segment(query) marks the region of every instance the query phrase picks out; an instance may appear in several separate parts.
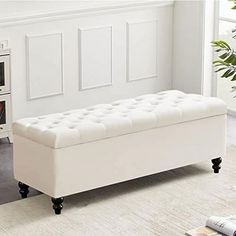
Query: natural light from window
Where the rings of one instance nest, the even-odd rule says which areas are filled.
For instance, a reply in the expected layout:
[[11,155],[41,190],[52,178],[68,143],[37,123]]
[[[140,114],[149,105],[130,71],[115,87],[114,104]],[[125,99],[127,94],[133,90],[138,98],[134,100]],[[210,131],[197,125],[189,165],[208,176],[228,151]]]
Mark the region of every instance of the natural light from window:
[[[236,49],[236,39],[232,39],[232,31],[236,26],[236,10],[232,10],[232,2],[228,0],[220,0],[219,9],[219,34],[218,39],[220,39],[224,40],[228,43],[234,48]],[[231,87],[236,86],[236,82],[232,82],[228,79],[222,78],[221,79],[219,75],[217,77],[217,96],[224,100],[227,104],[230,112],[231,112],[236,114],[236,98],[233,98],[236,94],[231,92],[232,91]]]

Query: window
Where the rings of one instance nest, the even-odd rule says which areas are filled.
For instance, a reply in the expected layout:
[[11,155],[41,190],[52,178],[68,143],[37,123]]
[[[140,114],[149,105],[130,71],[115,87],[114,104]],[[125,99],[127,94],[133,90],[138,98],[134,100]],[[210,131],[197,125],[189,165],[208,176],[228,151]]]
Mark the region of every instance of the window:
[[[234,48],[236,49],[236,40],[231,37],[233,36],[232,31],[236,26],[236,10],[232,10],[233,3],[232,1],[224,0],[220,0],[219,3],[219,14],[218,31],[219,35],[215,38],[224,40],[228,43]],[[232,92],[231,86],[236,86],[236,82],[232,82],[228,79],[220,78],[220,75],[217,75],[217,96],[222,99],[226,102],[228,106],[229,112],[234,113],[236,114],[236,98],[233,98],[236,94]]]

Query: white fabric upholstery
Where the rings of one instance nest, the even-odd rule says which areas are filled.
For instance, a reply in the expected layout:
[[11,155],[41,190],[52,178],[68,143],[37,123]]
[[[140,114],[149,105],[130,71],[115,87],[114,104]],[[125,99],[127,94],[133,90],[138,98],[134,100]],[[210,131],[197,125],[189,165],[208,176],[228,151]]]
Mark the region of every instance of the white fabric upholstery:
[[13,128],[15,134],[53,148],[61,148],[102,139],[159,127],[166,126],[187,121],[189,121],[226,114],[226,105],[220,99],[193,94],[186,94],[182,92],[173,90],[153,94],[149,94],[130,99],[121,100],[108,104],[101,104],[84,109],[72,110],[67,112],[47,115],[39,117],[22,119],[14,123]]
[[14,175],[16,179],[52,197],[58,197],[65,196],[132,179],[192,164],[198,163],[202,161],[209,161],[209,172],[211,167],[211,159],[225,156],[226,139],[225,130],[226,115],[221,115],[192,121],[180,123],[174,125],[155,128],[144,131],[81,144],[68,147],[55,149],[32,141],[21,136],[14,135]]

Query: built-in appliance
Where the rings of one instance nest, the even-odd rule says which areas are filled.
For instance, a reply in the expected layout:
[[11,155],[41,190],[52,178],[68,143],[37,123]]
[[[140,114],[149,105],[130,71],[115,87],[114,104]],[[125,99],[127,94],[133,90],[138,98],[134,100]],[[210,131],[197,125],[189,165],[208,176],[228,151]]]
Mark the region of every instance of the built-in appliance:
[[10,141],[12,136],[11,131],[11,99],[10,78],[10,50],[0,50],[0,138],[8,137]]

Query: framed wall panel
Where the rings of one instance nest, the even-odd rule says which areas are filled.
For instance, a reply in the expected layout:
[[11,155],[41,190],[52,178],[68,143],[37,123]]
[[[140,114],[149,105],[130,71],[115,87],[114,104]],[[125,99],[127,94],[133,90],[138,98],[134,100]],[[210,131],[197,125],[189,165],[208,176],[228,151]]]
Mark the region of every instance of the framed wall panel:
[[79,89],[82,90],[97,88],[105,86],[109,86],[112,85],[112,26],[98,26],[100,27],[82,28],[79,29],[79,72],[80,70],[79,77]]
[[127,22],[127,59],[126,57],[127,63],[127,81],[132,81],[157,77],[157,29],[158,25],[156,20],[152,20],[150,21]]
[[63,37],[62,33],[50,33],[52,34],[32,35],[26,35],[26,46],[27,54],[26,52],[27,70],[27,79],[28,99],[37,99],[50,96],[54,96],[58,95],[63,94]]

